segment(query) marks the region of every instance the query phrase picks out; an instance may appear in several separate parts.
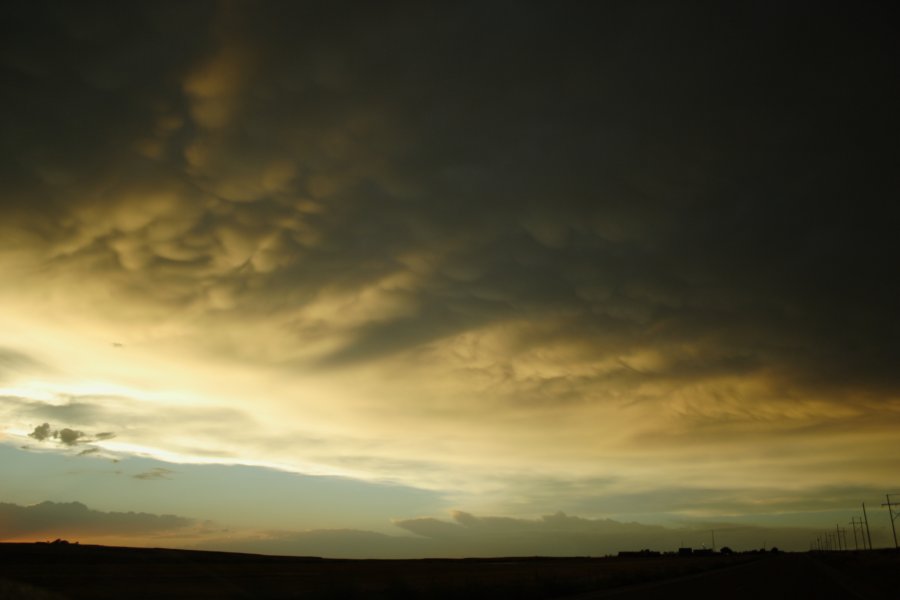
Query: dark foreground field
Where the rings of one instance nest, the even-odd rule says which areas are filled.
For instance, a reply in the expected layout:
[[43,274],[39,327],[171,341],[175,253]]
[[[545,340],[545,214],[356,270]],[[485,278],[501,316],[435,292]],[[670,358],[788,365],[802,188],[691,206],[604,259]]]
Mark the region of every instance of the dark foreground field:
[[203,598],[264,599],[415,598],[444,599],[517,598],[674,598],[866,598],[874,600],[900,597],[900,562],[894,553],[806,555],[802,554],[683,557],[671,556],[640,558],[541,558],[437,560],[336,560],[174,550],[38,544],[0,544],[0,599],[78,599]]

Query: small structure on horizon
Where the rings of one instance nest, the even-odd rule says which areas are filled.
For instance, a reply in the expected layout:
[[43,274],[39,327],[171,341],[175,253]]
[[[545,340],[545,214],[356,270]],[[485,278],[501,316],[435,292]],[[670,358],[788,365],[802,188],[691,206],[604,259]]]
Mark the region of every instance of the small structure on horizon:
[[643,549],[639,551],[618,551],[618,557],[623,558],[636,558],[657,557],[661,556],[661,552],[648,549]]

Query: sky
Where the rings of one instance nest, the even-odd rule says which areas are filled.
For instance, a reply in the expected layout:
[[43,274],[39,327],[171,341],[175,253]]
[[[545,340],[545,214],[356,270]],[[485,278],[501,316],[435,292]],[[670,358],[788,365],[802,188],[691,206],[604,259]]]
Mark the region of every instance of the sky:
[[892,544],[884,494],[900,492],[900,394],[898,89],[895,26],[879,3],[549,2],[196,2],[27,2],[6,8],[0,41],[0,540],[43,539],[348,557],[589,554],[712,543],[743,549],[771,545],[804,550],[819,531],[847,526],[866,501],[875,546]]

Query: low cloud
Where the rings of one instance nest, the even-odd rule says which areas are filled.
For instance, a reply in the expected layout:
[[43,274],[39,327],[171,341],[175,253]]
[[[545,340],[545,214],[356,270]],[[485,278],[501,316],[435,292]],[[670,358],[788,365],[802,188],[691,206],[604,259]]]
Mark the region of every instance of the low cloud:
[[111,432],[104,432],[91,436],[82,431],[66,427],[59,429],[52,429],[50,424],[46,422],[34,428],[34,430],[27,435],[41,442],[51,440],[55,440],[64,446],[71,447],[81,444],[110,439],[116,436]]
[[[482,516],[454,510],[449,519],[417,518],[395,520],[395,524],[406,535],[393,535],[359,529],[314,529],[303,531],[270,530],[266,531],[230,530],[185,517],[137,512],[106,512],[93,510],[78,502],[65,503],[43,502],[32,507],[0,502],[0,540],[24,540],[62,537],[139,545],[149,542],[204,549],[279,555],[361,558],[481,557],[496,556],[603,556],[626,550],[651,549],[669,552],[684,546],[699,548],[712,546],[714,536],[716,548],[727,546],[737,551],[776,546],[786,550],[804,550],[822,531],[816,527],[770,526],[763,527],[723,521],[699,521],[677,527],[578,517],[559,512],[532,519],[497,516]],[[889,529],[872,523],[872,533],[877,546],[890,542]]]
[[[229,456],[229,451],[222,447],[239,442],[251,446],[282,445],[286,440],[273,440],[271,434],[259,429],[250,414],[230,407],[197,407],[188,402],[168,402],[165,406],[122,395],[68,394],[62,391],[51,401],[20,396],[0,396],[0,418],[10,429],[29,432],[18,433],[40,443],[31,447],[64,451],[95,444],[105,449],[105,456],[120,452],[115,444],[103,445],[113,439],[117,442],[151,448],[160,448],[191,456]],[[295,441],[303,438],[295,433],[290,437]]]
[[57,432],[55,436],[60,440],[60,442],[68,446],[72,446],[78,444],[85,436],[84,432],[79,431],[68,428],[63,428]]
[[172,515],[161,515],[138,512],[104,512],[90,509],[80,502],[63,503],[43,502],[32,506],[23,506],[7,503],[0,503],[0,539],[27,539],[32,538],[78,536],[119,537],[131,535],[151,535],[183,529],[197,524],[196,520]]
[[159,467],[151,470],[133,475],[133,478],[143,480],[150,480],[171,479],[171,475],[176,472],[165,468]]
[[400,528],[424,537],[463,555],[475,552],[481,555],[532,555],[537,554],[560,555],[593,555],[649,547],[660,549],[670,549],[676,536],[674,531],[660,526],[635,523],[624,523],[608,519],[594,520],[571,516],[561,512],[534,519],[503,517],[481,517],[462,511],[453,511],[451,522],[432,518],[400,520],[394,523]]
[[488,557],[496,556],[603,556],[626,550],[652,549],[671,552],[682,546],[699,548],[712,546],[713,530],[717,547],[728,546],[735,550],[746,550],[775,545],[783,549],[806,549],[817,530],[798,527],[756,527],[730,523],[697,523],[682,527],[667,527],[606,519],[589,519],[558,513],[534,519],[478,516],[458,511],[452,513],[450,521],[433,518],[417,518],[394,521],[396,525],[414,536],[398,536],[355,530],[315,530],[300,532],[269,532],[208,540],[202,543],[203,548],[271,554],[309,555],[340,558]]
[[607,519],[591,519],[568,515],[561,512],[534,519],[477,516],[463,511],[454,511],[451,515],[452,521],[433,519],[412,519],[395,521],[398,527],[427,538],[445,551],[457,555],[558,555],[562,556],[611,554],[623,550],[653,549],[663,551],[670,551],[682,546],[708,547],[712,545],[712,531],[716,529],[716,546],[728,545],[734,549],[753,549],[765,544],[797,549],[807,547],[811,533],[811,529],[787,527],[779,528],[750,526],[731,523],[695,523],[681,527],[668,527]]
[[53,436],[53,432],[52,432],[48,423],[43,424],[35,427],[34,431],[28,435],[39,441],[43,441]]

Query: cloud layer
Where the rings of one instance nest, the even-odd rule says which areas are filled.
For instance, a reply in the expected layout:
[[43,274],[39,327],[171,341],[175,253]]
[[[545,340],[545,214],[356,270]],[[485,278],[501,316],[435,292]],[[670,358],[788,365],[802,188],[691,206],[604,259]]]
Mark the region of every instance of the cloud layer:
[[897,212],[884,200],[896,195],[897,94],[889,20],[849,18],[843,11],[720,7],[711,10],[653,2],[593,6],[461,3],[432,7],[408,3],[214,3],[78,6],[46,1],[15,6],[4,26],[0,67],[10,90],[0,101],[0,277],[0,374],[10,435],[51,439],[72,447],[89,431],[113,431],[121,451],[247,463],[394,481],[466,495],[468,503],[533,513],[560,505],[536,500],[556,489],[572,492],[565,502],[660,489],[787,491],[888,486],[894,479],[900,427]]
[[[804,550],[820,531],[812,527],[769,526],[762,527],[730,522],[697,522],[676,527],[666,527],[605,519],[589,519],[567,515],[561,512],[534,519],[478,516],[460,511],[453,511],[451,521],[429,517],[396,520],[395,525],[412,535],[388,534],[356,529],[327,529],[254,531],[250,529],[224,529],[219,525],[171,515],[160,515],[137,512],[105,512],[91,509],[78,502],[63,503],[43,502],[29,507],[0,502],[0,539],[24,541],[61,538],[84,543],[123,543],[140,546],[176,545],[209,549],[281,555],[299,555],[338,558],[389,558],[511,556],[599,556],[646,548],[671,552],[680,547],[711,547],[714,535],[717,548],[727,546],[738,551],[775,546],[790,550]],[[890,539],[886,527],[875,525],[872,530],[877,544],[881,545]]]
[[82,536],[93,539],[106,537],[125,538],[132,536],[139,539],[183,529],[198,524],[193,520],[171,515],[160,515],[130,512],[105,512],[93,510],[78,502],[64,503],[44,502],[30,506],[22,506],[0,502],[0,540],[23,540],[72,536]]
[[716,547],[728,546],[734,550],[749,550],[776,545],[782,549],[804,550],[818,532],[813,528],[789,527],[758,527],[729,523],[703,523],[674,528],[620,522],[606,519],[596,520],[574,517],[559,513],[535,519],[519,519],[504,517],[479,517],[465,512],[454,512],[452,522],[433,518],[421,518],[396,521],[399,527],[413,533],[415,537],[379,534],[355,530],[316,530],[301,532],[276,531],[252,535],[238,533],[230,538],[211,538],[200,543],[207,548],[249,551],[270,554],[305,555],[345,558],[368,558],[540,556],[600,556],[644,549],[675,551],[678,547],[710,548],[715,534]]

